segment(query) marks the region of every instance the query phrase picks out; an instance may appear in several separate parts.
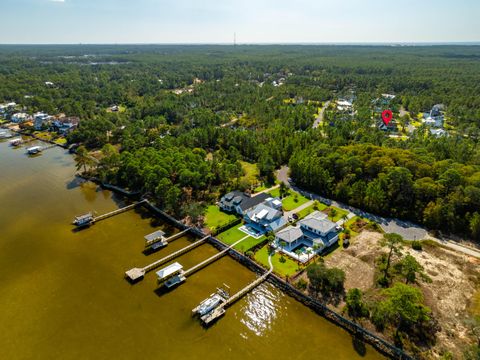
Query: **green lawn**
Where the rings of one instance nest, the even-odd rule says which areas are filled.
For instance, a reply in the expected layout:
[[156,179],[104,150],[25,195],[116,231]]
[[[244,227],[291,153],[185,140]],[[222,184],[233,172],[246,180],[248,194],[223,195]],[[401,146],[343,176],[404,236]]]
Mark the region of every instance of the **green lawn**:
[[340,208],[332,206],[331,206],[326,209],[334,209],[336,210],[336,214],[333,218],[333,221],[331,217],[328,218],[334,222],[336,222],[342,219],[343,217],[343,215],[347,215],[348,213],[348,211],[340,209]]
[[[243,238],[248,235],[238,229],[244,224],[240,224],[221,233],[217,236],[221,241],[229,245],[230,245]],[[233,248],[244,253],[260,243],[265,240],[265,236],[259,237],[261,238],[256,239],[250,236],[238,244]]]
[[229,245],[233,244],[234,243],[247,235],[243,232],[238,229],[244,224],[240,224],[227,230],[217,235],[218,239]]
[[[289,195],[282,199],[282,206],[285,211],[290,211],[304,204],[309,201],[309,199],[303,196],[298,193],[291,190],[290,189],[289,194]],[[280,197],[280,192],[279,188],[277,188],[273,190],[268,193],[273,197]],[[295,195],[297,195],[297,201],[295,201]]]
[[263,236],[257,239],[250,237],[238,244],[234,247],[235,249],[244,253],[264,241],[266,237],[264,236]]
[[240,161],[241,164],[245,174],[242,178],[242,180],[246,180],[249,184],[254,184],[258,183],[258,178],[260,173],[257,164],[254,164],[243,161]]
[[54,141],[56,144],[63,145],[67,143],[67,140],[65,138],[61,137],[59,138],[58,138]]
[[207,207],[205,214],[205,225],[210,229],[217,228],[226,224],[236,219],[236,216],[221,211],[217,205],[211,205]]
[[325,210],[327,207],[327,205],[320,202],[318,202],[318,209],[315,209],[315,204],[313,204],[302,210],[297,213],[297,214],[299,217],[299,219],[303,219],[304,218],[308,215],[317,210],[320,211]]
[[[286,261],[284,263],[280,262],[281,255],[277,253],[272,257],[272,263],[274,267],[274,272],[282,276],[291,276],[299,271],[299,265],[294,261],[289,258],[285,255],[283,255]],[[254,257],[256,261],[260,263],[269,269],[268,256],[269,256],[268,251],[268,245],[263,247],[255,253]]]

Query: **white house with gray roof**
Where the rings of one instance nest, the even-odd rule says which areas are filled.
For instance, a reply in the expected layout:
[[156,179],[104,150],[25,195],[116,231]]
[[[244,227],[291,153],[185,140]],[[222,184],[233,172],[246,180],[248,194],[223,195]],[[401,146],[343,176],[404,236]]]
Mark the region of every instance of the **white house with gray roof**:
[[296,226],[290,226],[276,233],[275,243],[275,247],[286,254],[302,262],[306,262],[311,259],[314,255],[319,253],[338,242],[340,227],[335,223],[329,220],[326,214],[316,211],[301,220],[300,220]]

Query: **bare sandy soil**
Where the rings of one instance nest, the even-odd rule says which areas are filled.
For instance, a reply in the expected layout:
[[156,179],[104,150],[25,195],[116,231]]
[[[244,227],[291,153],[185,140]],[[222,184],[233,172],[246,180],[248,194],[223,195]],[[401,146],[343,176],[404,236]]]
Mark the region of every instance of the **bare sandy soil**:
[[[431,308],[441,327],[441,331],[437,335],[438,340],[430,355],[437,357],[446,351],[450,351],[456,358],[461,358],[462,349],[476,340],[465,322],[472,318],[470,311],[475,292],[478,291],[480,280],[480,260],[437,246],[424,244],[423,251],[416,251],[408,247],[404,247],[403,254],[411,254],[421,264],[433,282],[429,283],[419,281],[419,285],[424,295],[426,304]],[[326,259],[326,266],[342,268],[346,274],[345,290],[355,287],[367,292],[375,287],[374,279],[375,273],[375,260],[381,253],[387,251],[378,245],[378,241],[382,238],[382,234],[365,231],[354,239],[348,249],[338,251]]]

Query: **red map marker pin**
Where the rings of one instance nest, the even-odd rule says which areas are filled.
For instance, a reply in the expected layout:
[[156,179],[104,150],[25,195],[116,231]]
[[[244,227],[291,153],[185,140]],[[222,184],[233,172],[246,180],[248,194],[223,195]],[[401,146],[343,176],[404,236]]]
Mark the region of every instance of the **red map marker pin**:
[[393,116],[393,112],[390,110],[386,110],[382,112],[382,118],[384,123],[388,126],[389,122],[392,120]]

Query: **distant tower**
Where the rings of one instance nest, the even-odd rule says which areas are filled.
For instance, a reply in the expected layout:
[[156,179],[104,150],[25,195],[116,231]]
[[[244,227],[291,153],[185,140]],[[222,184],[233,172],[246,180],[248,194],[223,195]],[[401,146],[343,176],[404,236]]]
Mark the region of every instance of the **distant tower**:
[[236,46],[236,32],[234,32],[234,41],[233,44],[235,48]]

